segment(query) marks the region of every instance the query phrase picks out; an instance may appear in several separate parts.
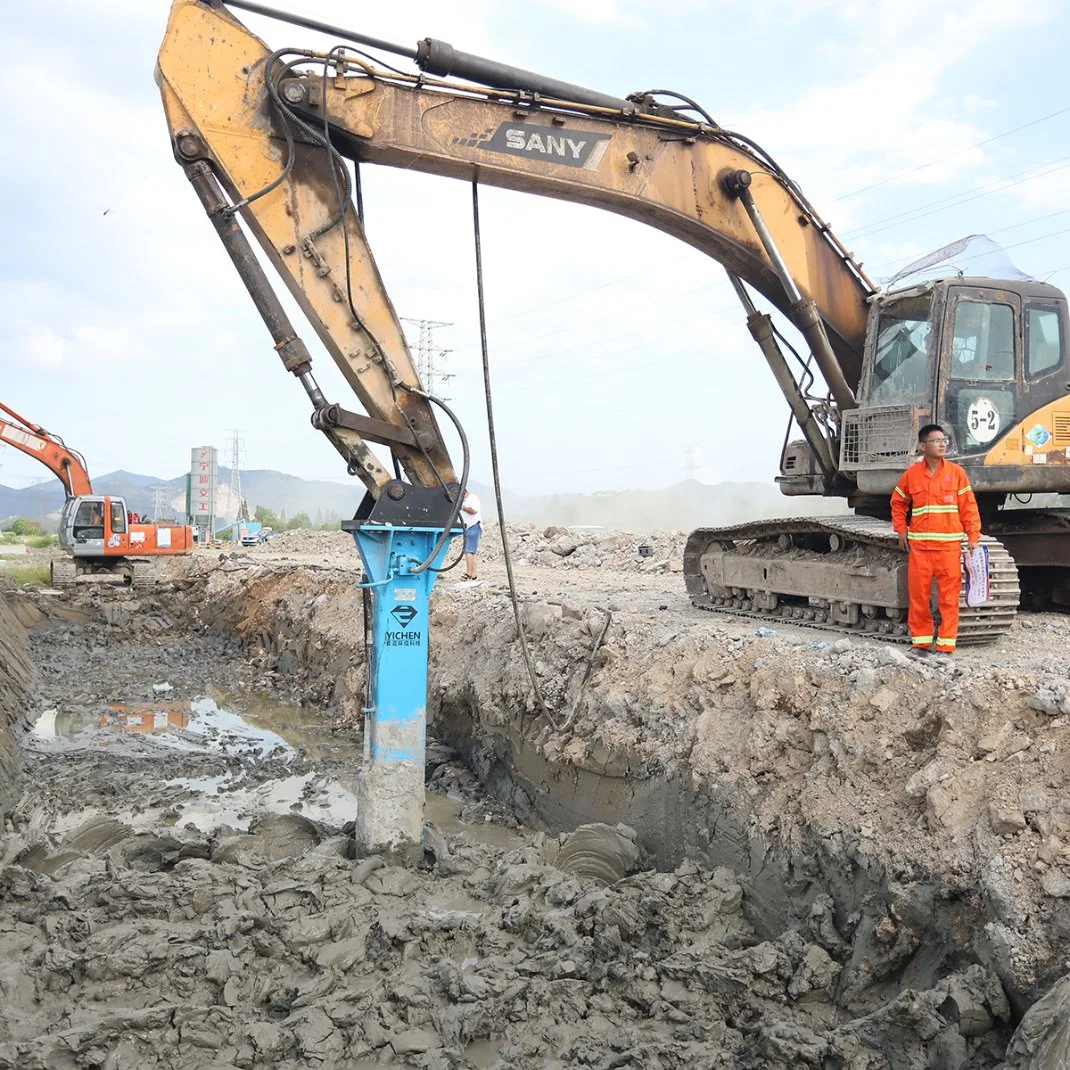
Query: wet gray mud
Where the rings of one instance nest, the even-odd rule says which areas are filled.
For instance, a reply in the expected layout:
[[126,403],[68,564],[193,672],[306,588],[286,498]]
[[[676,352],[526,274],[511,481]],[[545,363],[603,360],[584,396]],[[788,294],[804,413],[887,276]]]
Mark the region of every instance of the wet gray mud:
[[[303,592],[298,600],[323,626],[302,631],[294,616],[265,631],[262,607],[282,603],[279,586],[230,605],[190,609],[204,591],[138,597],[112,591],[63,601],[47,596],[0,619],[0,650],[25,650],[0,690],[20,710],[23,792],[9,812],[0,862],[0,1068],[336,1068],[391,1064],[424,1067],[686,1067],[912,1070],[925,1067],[1060,1070],[1067,993],[1056,984],[1018,1027],[1021,1014],[992,964],[947,949],[971,944],[950,938],[928,957],[906,920],[917,905],[885,894],[847,914],[802,871],[793,886],[772,857],[741,866],[717,865],[707,842],[689,853],[679,774],[652,762],[636,776],[649,790],[629,794],[633,826],[611,820],[622,808],[553,768],[517,768],[508,748],[462,724],[465,703],[437,673],[439,738],[429,745],[427,826],[420,846],[394,856],[352,857],[352,777],[363,746],[350,704],[360,693],[360,660],[352,645],[333,644],[327,590]],[[557,776],[559,807],[540,805],[539,789]],[[834,843],[814,870],[849,863]],[[973,925],[972,907],[944,919]],[[886,888],[888,877],[873,873],[859,883]]]

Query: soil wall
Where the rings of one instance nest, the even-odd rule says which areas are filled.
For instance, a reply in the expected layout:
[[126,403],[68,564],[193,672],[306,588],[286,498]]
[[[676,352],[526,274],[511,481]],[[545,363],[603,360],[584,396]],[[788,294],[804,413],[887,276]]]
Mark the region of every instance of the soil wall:
[[26,628],[37,620],[38,612],[30,603],[13,596],[7,597],[0,595],[0,818],[9,814],[17,801],[21,785],[21,766],[18,743],[25,728],[26,694],[32,680],[32,672],[27,653]]
[[[597,652],[591,649],[606,625],[606,612],[583,601],[527,601],[522,610],[549,716],[537,711],[506,598],[445,588],[433,602],[429,721],[436,735],[460,749],[490,789],[510,801],[525,820],[557,830],[587,821],[624,822],[635,828],[646,857],[669,869],[686,856],[709,866],[729,865],[743,880],[748,921],[766,938],[793,928],[816,937],[844,966],[838,999],[856,1012],[906,987],[923,987],[965,962],[979,963],[998,975],[1020,1014],[1061,974],[1069,928],[1066,832],[1070,830],[1060,754],[1061,723],[1037,696],[1058,694],[1058,682],[915,666],[900,651],[878,645],[755,636],[751,627],[701,620],[685,628],[655,613],[616,612]],[[359,724],[363,693],[361,603],[352,575],[235,566],[208,575],[197,601],[202,624],[240,638],[263,675]]]

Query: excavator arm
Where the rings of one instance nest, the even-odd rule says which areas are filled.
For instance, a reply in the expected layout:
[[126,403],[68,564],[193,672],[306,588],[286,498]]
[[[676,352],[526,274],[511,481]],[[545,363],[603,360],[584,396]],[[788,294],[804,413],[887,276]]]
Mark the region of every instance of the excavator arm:
[[0,409],[10,420],[0,419],[0,440],[41,462],[60,479],[68,499],[82,495],[93,493],[90,478],[83,458],[77,452],[66,447],[61,438],[26,419],[1,402]]
[[[321,53],[304,48],[269,49],[217,0],[174,0],[156,71],[175,153],[272,335],[284,367],[299,378],[313,406],[313,419],[369,490],[350,524],[364,565],[368,763],[359,784],[356,839],[363,849],[419,837],[423,794],[429,598],[462,502],[433,406],[452,416],[445,404],[424,391],[351,200],[350,159],[415,170],[583,203],[626,215],[680,238],[725,266],[748,315],[748,324],[784,392],[820,467],[821,490],[842,491],[834,458],[837,414],[855,405],[872,286],[790,179],[749,139],[719,127],[686,98],[676,99],[701,119],[689,119],[658,90],[632,99],[616,98],[470,56],[430,39],[409,50],[272,11],[291,22],[415,59],[423,73],[408,75],[341,44]],[[311,357],[286,315],[239,218],[283,281],[363,405],[364,415],[327,402],[312,373]],[[770,318],[754,307],[748,284],[786,314],[802,333],[835,404],[807,398],[779,349]],[[368,443],[388,445],[396,471],[385,470]],[[231,0],[232,5],[265,12],[251,0]]]
[[[341,45],[324,54],[298,48],[271,51],[217,0],[174,0],[156,72],[176,153],[270,327],[285,366],[300,377],[314,405],[314,419],[374,496],[391,480],[366,443],[386,443],[417,487],[444,486],[455,479],[437,424],[356,214],[352,211],[345,157],[464,179],[596,206],[645,222],[700,249],[725,266],[745,303],[756,339],[763,320],[737,282],[742,279],[793,320],[805,336],[838,409],[851,408],[859,379],[871,284],[789,178],[749,139],[646,99],[616,99],[520,72],[513,85],[538,85],[563,96],[398,72],[372,63]],[[308,354],[282,313],[234,217],[240,214],[369,413],[366,418],[327,404],[312,379]],[[512,71],[426,40],[413,54],[427,70],[507,81]],[[781,374],[777,375],[806,431],[806,413]]]

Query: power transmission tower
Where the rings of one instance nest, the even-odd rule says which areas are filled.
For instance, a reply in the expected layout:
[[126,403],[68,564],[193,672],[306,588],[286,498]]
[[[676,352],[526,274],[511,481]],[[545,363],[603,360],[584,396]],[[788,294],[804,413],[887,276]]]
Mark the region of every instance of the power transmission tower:
[[439,395],[437,384],[452,379],[452,375],[445,374],[441,369],[450,350],[434,346],[434,328],[449,327],[454,324],[448,322],[402,317],[403,322],[411,323],[419,326],[419,338],[415,352],[417,372],[423,387],[428,393]]
[[165,507],[170,511],[167,501],[167,489],[163,484],[158,484],[151,488],[153,492],[153,520],[165,519],[163,515]]
[[[436,370],[435,375],[436,379],[444,384],[455,378],[455,374],[442,372]],[[451,349],[440,349],[438,352],[438,357],[441,362],[441,366],[444,367],[447,361],[448,355],[454,351]],[[453,400],[450,396],[437,390],[431,391],[445,401]]]
[[685,478],[688,480],[697,480],[698,476],[698,464],[699,450],[696,445],[691,444],[684,448],[684,458]]
[[231,501],[234,507],[235,526],[241,518],[241,507],[242,497],[240,472],[244,457],[243,441],[240,437],[241,429],[231,429],[227,432],[231,435],[230,446],[231,462],[230,485],[229,489]]

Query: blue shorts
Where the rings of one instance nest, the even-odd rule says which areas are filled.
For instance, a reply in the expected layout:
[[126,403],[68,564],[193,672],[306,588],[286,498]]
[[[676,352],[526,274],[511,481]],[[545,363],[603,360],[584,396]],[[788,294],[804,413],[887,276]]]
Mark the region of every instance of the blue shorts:
[[476,554],[481,533],[481,523],[478,522],[465,529],[464,542],[464,549],[465,553]]

